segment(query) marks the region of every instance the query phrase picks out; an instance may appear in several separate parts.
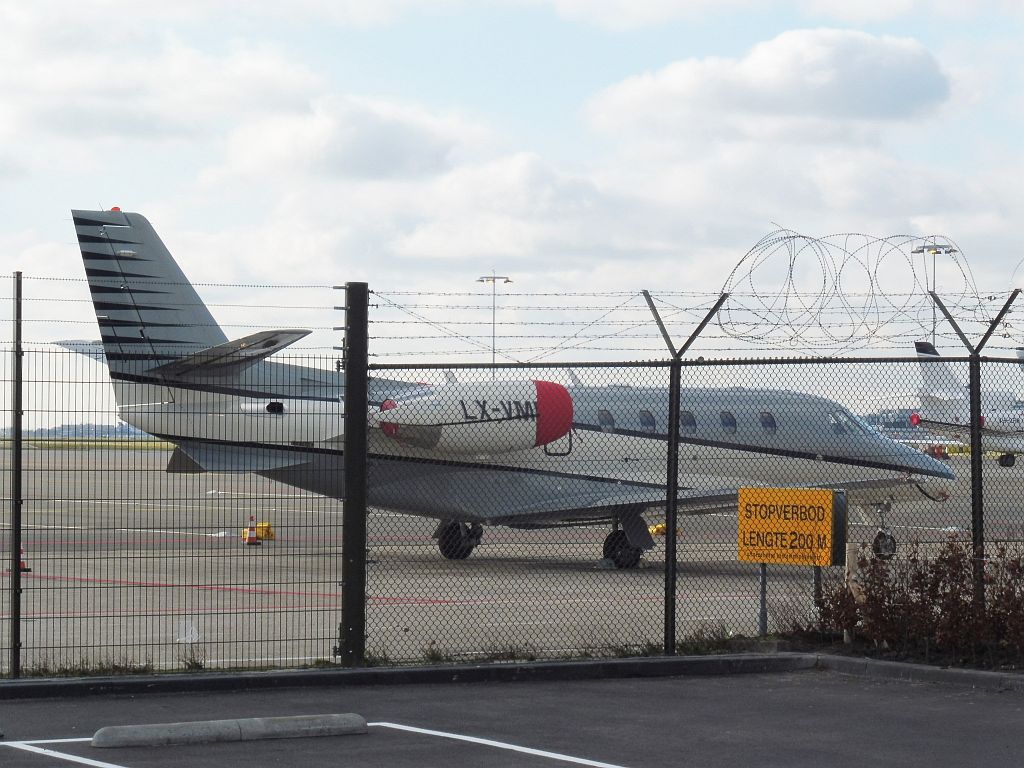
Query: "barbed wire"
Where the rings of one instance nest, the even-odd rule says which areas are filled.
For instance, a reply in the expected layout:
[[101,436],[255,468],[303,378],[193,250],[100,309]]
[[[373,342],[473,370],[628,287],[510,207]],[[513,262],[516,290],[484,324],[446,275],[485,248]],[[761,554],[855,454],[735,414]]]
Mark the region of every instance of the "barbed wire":
[[[763,238],[732,269],[722,289],[730,295],[715,321],[722,332],[735,338],[771,345],[855,349],[891,335],[886,330],[895,317],[914,320],[926,334],[930,318],[934,329],[938,319],[929,292],[937,287],[938,254],[943,256],[943,301],[959,310],[962,320],[988,323],[982,312],[985,303],[975,284],[970,267],[959,247],[947,236],[918,237],[907,235],[880,237],[848,232],[815,239],[781,227]],[[844,325],[821,322],[825,312],[839,312],[848,319]]]
[[[914,340],[929,337],[959,349],[963,346],[928,294],[934,288],[969,337],[984,332],[1006,298],[1005,291],[979,292],[965,254],[949,237],[917,237],[906,235],[882,237],[848,233],[812,238],[781,227],[763,238],[736,263],[719,291],[655,289],[650,293],[665,327],[677,344],[690,335],[724,293],[730,294],[713,321],[703,330],[692,353],[706,355],[762,354],[769,349],[790,354],[838,354],[858,350],[906,350]],[[375,289],[371,291],[371,353],[384,357],[491,356],[509,362],[526,363],[584,355],[667,355],[667,348],[641,291],[501,291],[498,305],[493,290],[431,291]],[[235,302],[229,300],[204,304],[226,310],[219,324],[226,329],[271,329],[284,326],[267,311],[308,313],[304,320],[343,310],[338,304]],[[24,296],[38,307],[26,321],[38,325],[92,325],[93,320],[58,318],[64,305],[89,305],[90,297]],[[345,286],[307,283],[191,283],[198,288],[337,291]],[[1024,343],[1024,324],[1008,314],[990,343],[994,347]],[[86,278],[24,275],[24,279],[44,283],[87,284]],[[342,334],[340,326],[298,322],[314,332]],[[312,346],[295,346],[302,350],[334,350],[320,335]],[[251,323],[254,316],[269,322]]]

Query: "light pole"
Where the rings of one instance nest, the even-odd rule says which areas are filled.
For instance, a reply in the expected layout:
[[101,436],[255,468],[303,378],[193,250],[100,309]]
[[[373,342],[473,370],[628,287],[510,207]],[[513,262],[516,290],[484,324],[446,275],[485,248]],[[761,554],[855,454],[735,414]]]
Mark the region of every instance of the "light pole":
[[[912,249],[911,254],[931,254],[932,258],[932,265],[931,274],[932,280],[931,293],[935,295],[937,282],[936,269],[936,256],[939,254],[948,255],[959,252],[958,250],[948,245],[940,246],[933,240],[931,244],[925,244]],[[936,317],[936,307],[933,299],[932,306],[933,321],[932,334],[932,346],[935,347],[937,318]],[[925,263],[926,279],[926,289],[928,288],[927,283],[927,263]]]
[[499,280],[506,284],[513,282],[510,277],[502,275],[496,275],[492,269],[492,274],[478,277],[476,282],[490,283],[492,288],[492,378],[496,374],[493,369],[496,364],[496,285]]

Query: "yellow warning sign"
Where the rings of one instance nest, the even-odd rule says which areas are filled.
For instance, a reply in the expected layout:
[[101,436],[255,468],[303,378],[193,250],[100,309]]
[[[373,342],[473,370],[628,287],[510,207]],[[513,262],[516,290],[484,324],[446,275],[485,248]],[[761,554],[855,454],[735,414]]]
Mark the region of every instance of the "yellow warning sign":
[[748,562],[827,566],[835,564],[845,548],[846,518],[845,496],[843,492],[823,489],[755,488],[739,489],[738,520],[739,560]]

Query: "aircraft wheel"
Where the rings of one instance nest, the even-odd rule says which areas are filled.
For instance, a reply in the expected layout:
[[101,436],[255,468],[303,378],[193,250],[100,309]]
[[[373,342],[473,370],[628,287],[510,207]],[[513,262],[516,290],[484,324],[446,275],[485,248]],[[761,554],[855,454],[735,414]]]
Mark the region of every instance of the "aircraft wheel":
[[440,552],[447,560],[462,560],[469,557],[478,539],[474,541],[470,530],[464,523],[453,521],[446,524],[442,529],[438,537],[438,544]]
[[602,553],[605,559],[612,559],[612,554],[621,539],[625,539],[625,532],[620,530],[615,530],[608,534],[608,535],[604,541]]
[[1015,466],[1015,454],[1009,453],[1000,456],[998,460],[1000,466],[1009,468]]
[[872,550],[876,557],[881,560],[887,561],[893,558],[897,550],[896,540],[890,531],[886,528],[881,528],[877,533],[872,543]]
[[604,543],[603,551],[606,558],[612,560],[616,567],[620,569],[634,568],[638,565],[643,551],[629,543],[626,533],[620,529],[609,534]]

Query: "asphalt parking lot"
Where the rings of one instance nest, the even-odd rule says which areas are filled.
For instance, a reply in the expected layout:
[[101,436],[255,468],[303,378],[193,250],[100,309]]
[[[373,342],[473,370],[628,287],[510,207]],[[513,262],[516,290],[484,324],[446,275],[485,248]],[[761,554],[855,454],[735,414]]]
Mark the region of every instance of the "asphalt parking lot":
[[[198,692],[167,694],[115,695],[0,701],[0,764],[6,768],[34,768],[81,765],[118,768],[297,766],[558,766],[784,766],[788,768],[879,765],[921,766],[1016,765],[1024,761],[1024,693],[849,675],[828,671],[809,670],[783,673],[577,681],[309,687],[228,693]],[[366,735],[156,747],[96,749],[87,741],[101,726],[340,713],[359,713],[371,724]]]

